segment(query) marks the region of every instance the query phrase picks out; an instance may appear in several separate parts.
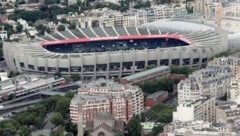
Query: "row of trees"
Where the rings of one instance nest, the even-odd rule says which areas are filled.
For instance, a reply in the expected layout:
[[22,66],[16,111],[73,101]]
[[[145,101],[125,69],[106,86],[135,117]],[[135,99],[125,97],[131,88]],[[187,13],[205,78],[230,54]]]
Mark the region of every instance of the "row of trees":
[[69,121],[69,107],[71,98],[74,96],[74,92],[68,92],[63,96],[53,96],[48,98],[44,100],[38,104],[24,111],[17,114],[10,119],[9,120],[5,120],[0,122],[0,134],[3,134],[4,136],[13,135],[20,135],[29,136],[31,135],[31,131],[35,129],[39,129],[42,128],[47,120],[46,115],[54,111],[56,111],[56,113],[52,116],[51,121],[51,122],[57,126],[62,125],[66,126],[64,127],[65,131],[70,132],[76,135],[77,127]]
[[158,104],[156,105],[155,105],[149,110],[141,115],[142,117],[142,121],[151,120],[156,121],[154,122],[168,123],[172,122],[172,114],[174,110],[175,112],[176,108],[175,106],[168,106],[164,104]]
[[197,69],[191,68],[193,67],[181,66],[171,65],[170,68],[171,73],[174,74],[182,74],[187,76],[196,70]]
[[141,116],[137,115],[134,115],[129,121],[127,126],[128,128],[129,134],[132,136],[140,136],[142,132],[142,129],[141,122],[149,121],[149,120],[154,122],[158,122],[159,124],[155,126],[150,134],[154,136],[159,134],[159,133],[163,131],[163,124],[172,122],[172,114],[174,110],[175,112],[176,107],[172,106],[167,106],[163,104],[158,104],[154,106],[151,109],[146,112],[141,114]]
[[162,78],[158,78],[154,80],[144,82],[144,83],[139,85],[140,87],[143,91],[145,93],[151,94],[155,92],[165,90],[171,92],[173,91],[174,85],[178,83],[179,81],[178,79],[174,79],[166,77]]

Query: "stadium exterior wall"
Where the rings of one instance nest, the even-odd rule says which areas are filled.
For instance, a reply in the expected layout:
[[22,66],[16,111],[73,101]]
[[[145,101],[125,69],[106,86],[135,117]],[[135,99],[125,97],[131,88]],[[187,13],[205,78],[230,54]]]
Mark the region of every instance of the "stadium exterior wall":
[[[173,64],[173,63],[181,65],[200,67],[204,63],[206,62],[208,58],[215,54],[220,52],[221,47],[197,46],[191,46],[167,48],[148,49],[142,50],[120,51],[111,52],[95,53],[88,53],[76,55],[66,55],[62,54],[53,53],[49,52],[49,55],[35,55],[26,51],[19,46],[15,43],[5,42],[3,48],[4,52],[4,56],[7,64],[12,71],[24,72],[25,71],[52,73],[60,72],[61,67],[67,71],[61,71],[62,74],[79,74],[84,79],[95,79],[98,77],[103,77],[107,78],[116,77],[120,77],[130,75],[136,72],[143,70],[144,68],[138,69],[135,62],[142,62],[146,66],[152,62],[153,62],[158,66],[162,65],[161,63],[164,59],[168,64]],[[97,71],[98,64],[105,64],[106,68],[105,71]],[[70,70],[74,67],[81,67],[81,71],[75,72]],[[132,67],[125,69],[124,63],[129,61]],[[110,65],[115,64],[118,68],[114,70],[110,70]],[[87,67],[89,66],[94,68],[89,71],[84,71],[83,67]],[[39,70],[38,67],[42,67],[44,70]],[[193,61],[198,59],[197,63]]]

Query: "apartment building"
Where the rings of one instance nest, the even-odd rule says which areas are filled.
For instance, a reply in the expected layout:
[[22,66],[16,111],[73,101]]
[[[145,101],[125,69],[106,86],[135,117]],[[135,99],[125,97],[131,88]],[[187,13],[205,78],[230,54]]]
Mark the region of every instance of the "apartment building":
[[[70,117],[73,123],[74,121],[76,124],[79,118],[78,113],[81,112],[81,118],[84,124],[86,121],[93,120],[95,116],[99,113],[103,112],[107,112],[111,113],[116,120],[122,120],[126,122],[131,118],[133,114],[140,114],[144,109],[144,99],[143,94],[140,88],[135,86],[129,85],[121,85],[112,81],[108,80],[100,79],[98,80],[87,84],[83,84],[81,89],[80,87],[79,92],[77,95],[75,95],[71,102],[70,107]],[[81,109],[78,108],[81,107]]]
[[240,118],[240,109],[239,105],[232,103],[228,103],[224,104],[218,104],[218,106],[216,108],[216,118],[217,120],[221,120],[229,123],[232,123],[239,120]]
[[226,66],[230,67],[232,75],[236,78],[240,78],[240,58],[235,56],[236,57],[232,56],[234,57],[228,57],[214,58],[210,63],[209,61],[208,66],[212,66],[216,65],[221,66]]
[[232,125],[226,124],[221,122],[219,123],[212,123],[204,121],[193,121],[189,122],[173,122],[165,126],[164,127],[164,132],[161,133],[160,136],[236,136],[239,134],[233,129]]
[[240,104],[240,100],[239,102],[240,98],[240,83],[239,79],[233,78],[231,79],[230,90],[228,94],[228,100],[232,102],[234,102],[238,104]]
[[202,69],[191,74],[187,79],[183,80],[181,80],[177,87],[178,89],[178,103],[183,103],[186,101],[196,101],[203,95],[209,95],[215,97],[220,97],[224,96],[227,92],[229,92],[230,87],[231,71],[229,67],[227,66],[219,66],[215,65],[217,66],[210,66],[205,69]]
[[[83,14],[74,16],[74,17],[71,17],[71,20],[78,20],[77,23],[79,23],[80,28],[97,27],[107,27],[118,26],[131,27],[138,26],[145,23],[150,22],[156,21],[162,19],[166,19],[171,18],[175,11],[180,9],[182,10],[186,10],[184,9],[186,8],[182,7],[175,8],[169,5],[160,5],[145,9],[133,9],[129,11],[124,13],[106,8],[98,9],[94,9],[89,11],[85,11]],[[61,19],[64,18],[68,20],[69,20],[69,17],[67,16],[58,15],[57,18],[61,18],[59,17],[62,16]],[[75,17],[76,19],[72,19]]]
[[187,102],[178,104],[176,112],[173,112],[173,122],[180,121],[182,122],[193,121],[201,120],[210,122],[214,122],[216,121],[216,117],[215,98],[210,96],[201,96],[197,101],[193,102]]

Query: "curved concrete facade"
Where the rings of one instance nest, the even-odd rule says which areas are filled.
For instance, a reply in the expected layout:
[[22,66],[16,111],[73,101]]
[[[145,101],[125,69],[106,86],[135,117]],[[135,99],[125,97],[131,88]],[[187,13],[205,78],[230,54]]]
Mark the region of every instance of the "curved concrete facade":
[[193,42],[192,45],[180,47],[163,48],[136,50],[123,51],[105,52],[83,53],[73,53],[69,54],[63,53],[56,53],[50,52],[39,45],[40,42],[28,42],[24,43],[4,42],[3,50],[5,59],[7,64],[12,71],[25,72],[33,72],[54,73],[59,72],[62,74],[79,74],[82,79],[111,78],[115,78],[133,74],[133,73],[141,71],[149,64],[154,64],[158,66],[163,65],[172,65],[170,64],[201,67],[202,63],[206,63],[208,58],[220,52],[227,50],[227,36],[222,31],[212,30],[205,31],[200,31],[189,33],[179,34]]

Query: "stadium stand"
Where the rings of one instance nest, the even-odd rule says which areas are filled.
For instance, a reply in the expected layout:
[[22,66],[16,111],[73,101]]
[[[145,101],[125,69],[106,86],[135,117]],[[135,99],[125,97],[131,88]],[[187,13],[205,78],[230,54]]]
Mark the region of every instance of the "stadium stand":
[[94,27],[92,28],[99,37],[103,37],[108,36],[106,34],[101,27]]
[[111,27],[106,27],[104,28],[106,32],[107,32],[109,36],[117,36],[117,35],[113,28]]
[[121,35],[127,35],[129,34],[125,31],[124,27],[117,27],[115,28],[118,34]]
[[81,38],[86,38],[86,36],[82,33],[76,29],[77,30],[70,30],[76,37]]
[[82,31],[89,37],[98,37],[93,33],[95,32],[92,32],[90,28],[83,28]]

